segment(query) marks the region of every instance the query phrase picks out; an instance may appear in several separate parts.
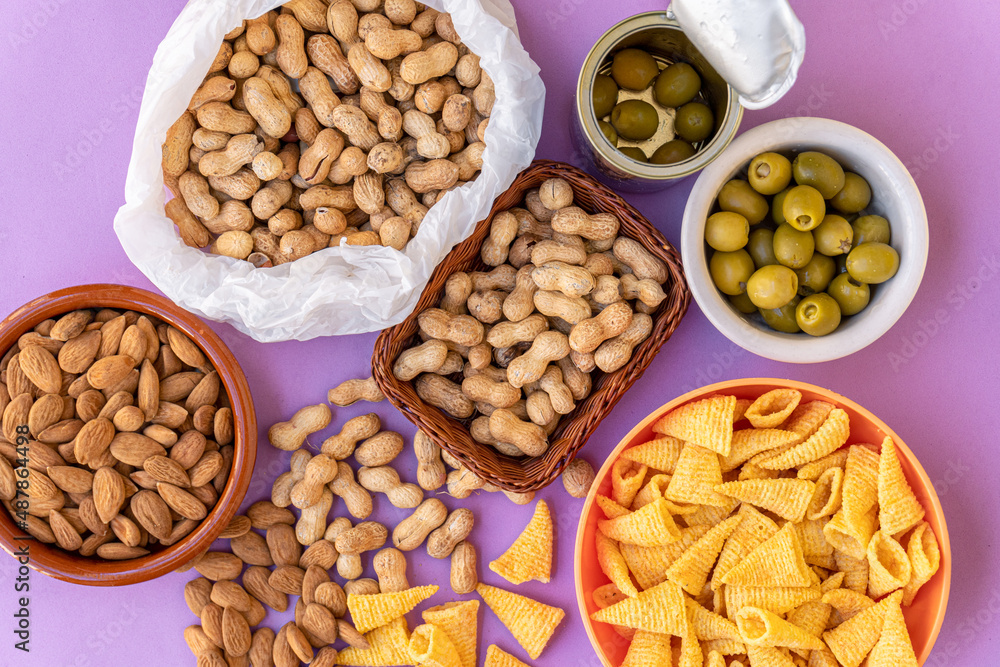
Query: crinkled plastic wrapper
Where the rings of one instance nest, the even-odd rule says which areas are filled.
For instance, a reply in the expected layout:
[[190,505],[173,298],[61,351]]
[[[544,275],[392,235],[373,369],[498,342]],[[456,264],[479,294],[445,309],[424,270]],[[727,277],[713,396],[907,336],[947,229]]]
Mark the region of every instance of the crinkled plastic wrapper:
[[531,161],[540,135],[545,91],[536,66],[519,42],[513,8],[507,0],[429,0],[426,5],[451,13],[455,28],[495,82],[496,98],[487,131],[483,170],[476,180],[452,191],[430,209],[417,234],[401,252],[382,246],[344,246],[319,251],[299,260],[271,268],[256,269],[248,262],[209,254],[185,245],[163,209],[165,197],[161,167],[161,147],[168,129],[184,111],[216,55],[225,34],[246,18],[255,17],[283,4],[274,0],[191,0],[183,10],[155,53],[141,106],[126,183],[125,204],[115,217],[115,230],[130,260],[164,293],[181,306],[204,317],[228,323],[259,341],[268,342],[375,331],[399,323],[411,312],[432,272],[454,245],[465,239],[488,213],[493,201]]

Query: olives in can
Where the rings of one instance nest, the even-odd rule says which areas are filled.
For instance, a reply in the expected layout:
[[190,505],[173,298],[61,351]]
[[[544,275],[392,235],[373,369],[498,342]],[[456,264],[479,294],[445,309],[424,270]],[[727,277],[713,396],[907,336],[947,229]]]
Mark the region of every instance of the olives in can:
[[654,58],[646,51],[635,48],[627,48],[616,53],[612,59],[611,76],[620,87],[637,91],[646,89],[659,73],[659,68]]
[[701,88],[701,78],[695,69],[688,63],[673,63],[660,72],[654,84],[654,96],[658,104],[667,107],[679,107],[693,100]]

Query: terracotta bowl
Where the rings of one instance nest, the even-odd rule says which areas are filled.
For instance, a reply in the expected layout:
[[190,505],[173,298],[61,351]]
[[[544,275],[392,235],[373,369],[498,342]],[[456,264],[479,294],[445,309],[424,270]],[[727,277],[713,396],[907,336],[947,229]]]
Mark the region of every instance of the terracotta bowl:
[[175,544],[153,550],[149,555],[131,560],[113,561],[84,557],[34,540],[24,541],[25,536],[5,509],[0,510],[0,546],[10,554],[26,544],[30,545],[30,566],[40,572],[66,582],[98,586],[118,586],[148,581],[173,571],[207,549],[233,518],[244,498],[252,476],[256,456],[257,426],[251,394],[245,375],[230,350],[206,324],[164,297],[133,287],[105,284],[66,288],[35,299],[19,308],[0,323],[0,355],[11,348],[22,335],[44,320],[81,308],[112,308],[130,310],[154,316],[180,330],[197,343],[216,369],[231,402],[234,418],[234,452],[233,469],[218,502],[198,528]]
[[652,425],[661,417],[678,406],[718,393],[752,399],[774,388],[785,387],[799,390],[803,395],[802,401],[825,400],[846,411],[850,418],[850,443],[879,443],[889,435],[898,447],[901,465],[909,483],[926,510],[925,520],[929,523],[939,542],[941,557],[940,569],[919,591],[912,605],[903,610],[918,661],[922,665],[930,653],[942,626],[949,596],[952,563],[949,537],[941,504],[931,481],[913,453],[895,432],[865,408],[835,392],[802,382],[768,378],[750,378],[712,384],[682,395],[657,409],[635,426],[618,444],[602,466],[585,501],[578,528],[575,550],[575,585],[581,616],[594,650],[605,667],[618,667],[625,657],[630,642],[616,633],[611,625],[590,621],[590,615],[598,610],[591,595],[595,589],[609,582],[598,563],[594,539],[598,520],[604,518],[604,514],[594,501],[596,494],[611,495],[611,467],[623,450],[653,439]]

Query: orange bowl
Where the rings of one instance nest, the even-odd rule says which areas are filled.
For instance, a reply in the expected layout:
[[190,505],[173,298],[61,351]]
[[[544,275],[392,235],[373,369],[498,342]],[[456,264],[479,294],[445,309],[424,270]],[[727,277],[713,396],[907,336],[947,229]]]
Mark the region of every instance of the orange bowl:
[[[240,365],[220,337],[202,321],[162,296],[134,287],[106,284],[71,287],[35,299],[16,310],[0,323],[0,356],[12,347],[22,335],[43,321],[78,309],[107,308],[130,310],[153,316],[183,332],[200,347],[217,371],[230,400],[234,421],[234,455],[230,477],[215,506],[195,530],[172,546],[154,548],[149,555],[129,560],[116,561],[85,557],[34,540],[30,542],[30,567],[55,578],[72,583],[99,586],[118,586],[143,582],[171,572],[206,550],[235,516],[250,484],[256,456],[257,430],[255,413],[249,386]],[[0,507],[0,548],[12,554],[24,544],[25,535],[16,525],[6,509]]]
[[925,520],[930,524],[939,542],[941,557],[940,569],[920,590],[911,606],[903,609],[918,662],[922,665],[930,653],[941,629],[949,596],[952,564],[949,537],[941,504],[931,481],[913,453],[895,432],[865,408],[839,394],[808,383],[770,378],[750,378],[712,384],[685,394],[658,408],[632,429],[618,444],[602,466],[585,501],[578,528],[575,550],[575,586],[582,619],[593,648],[606,667],[618,667],[625,658],[629,643],[608,624],[590,621],[590,615],[598,610],[591,595],[595,589],[609,582],[598,564],[595,541],[598,520],[605,517],[594,501],[596,494],[611,495],[611,467],[624,449],[649,441],[654,437],[652,426],[658,419],[678,406],[719,392],[752,399],[774,388],[792,388],[802,392],[802,401],[825,400],[846,411],[850,418],[850,444],[865,442],[881,442],[885,436],[891,437],[897,445],[903,470],[909,483],[926,510]]

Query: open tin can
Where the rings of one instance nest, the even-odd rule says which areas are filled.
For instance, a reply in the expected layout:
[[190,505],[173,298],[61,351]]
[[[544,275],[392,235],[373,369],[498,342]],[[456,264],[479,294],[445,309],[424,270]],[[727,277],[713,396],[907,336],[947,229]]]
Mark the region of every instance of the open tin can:
[[[638,192],[659,190],[709,165],[726,147],[738,132],[744,108],[761,108],[776,102],[792,85],[804,52],[804,30],[785,0],[676,0],[667,11],[646,12],[627,18],[605,32],[585,58],[577,83],[573,135],[576,147],[587,159],[590,170],[616,190]],[[593,108],[592,93],[597,75],[608,75],[614,54],[626,48],[639,48],[653,56],[661,70],[672,63],[689,63],[701,77],[701,89],[696,99],[707,105],[715,118],[713,133],[696,144],[693,157],[666,165],[638,161],[623,153],[605,137]],[[656,132],[645,144],[666,142],[674,138],[673,117],[664,117],[664,107],[658,107],[660,123]],[[623,90],[618,100],[640,97],[640,93]],[[631,147],[637,142],[622,142]]]

